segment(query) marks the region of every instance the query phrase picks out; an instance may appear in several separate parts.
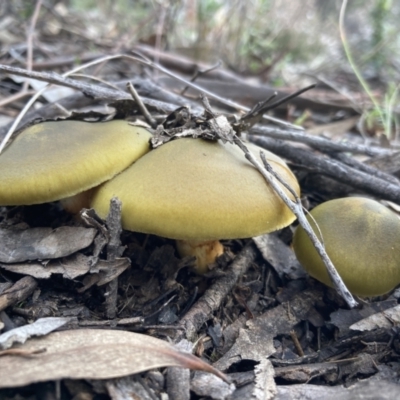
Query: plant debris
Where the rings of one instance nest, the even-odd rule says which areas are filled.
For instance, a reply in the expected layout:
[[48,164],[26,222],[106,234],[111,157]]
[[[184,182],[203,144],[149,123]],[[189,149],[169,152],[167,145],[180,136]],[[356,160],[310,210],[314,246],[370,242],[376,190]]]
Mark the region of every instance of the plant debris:
[[46,228],[36,228],[15,230],[7,229],[0,229],[0,239],[2,246],[0,253],[0,262],[7,263],[16,263],[31,260],[44,260],[65,257],[87,247],[92,243],[97,232],[93,229],[89,228],[63,226],[56,229]]
[[57,317],[53,318],[49,317],[50,318],[42,318],[35,321],[34,323],[10,330],[0,335],[0,348],[4,349],[8,349],[12,346],[17,343],[25,343],[27,339],[33,336],[44,336],[68,323],[71,320],[68,318],[61,318]]
[[42,348],[46,351],[28,358],[7,355],[3,356],[0,365],[0,374],[2,378],[0,382],[0,388],[23,386],[32,383],[66,378],[71,379],[101,379],[114,378],[134,374],[154,368],[168,366],[177,366],[208,371],[224,379],[224,375],[204,362],[190,354],[178,352],[170,345],[163,341],[143,335],[130,332],[113,330],[68,330],[61,332],[57,332],[41,338],[32,339],[18,349],[29,350]]
[[[90,209],[73,218],[54,204],[0,208],[0,341],[0,397],[28,399],[51,398],[159,398],[266,399],[270,400],[315,399],[400,398],[399,291],[374,299],[357,299],[358,307],[351,309],[335,291],[308,277],[294,257],[291,247],[292,228],[255,238],[222,241],[226,251],[204,277],[191,272],[191,258],[178,259],[173,240],[121,230],[121,204],[113,198],[109,217],[104,222]],[[73,13],[66,4],[37,1],[28,25],[20,23],[21,10],[14,3],[0,6],[3,24],[0,75],[1,86],[0,148],[23,127],[47,120],[69,119],[101,122],[119,118],[152,131],[153,151],[168,141],[188,137],[231,142],[249,140],[287,160],[302,186],[301,205],[309,209],[324,201],[343,196],[373,196],[399,214],[400,194],[400,169],[397,125],[392,123],[393,136],[384,136],[379,126],[367,127],[360,105],[369,102],[355,87],[347,70],[338,67],[329,77],[299,77],[298,87],[273,88],[255,78],[248,79],[217,64],[211,66],[161,50],[169,35],[159,16],[171,17],[160,3],[144,25],[131,24],[124,34],[114,22],[101,20],[101,4],[96,15]],[[317,80],[317,88],[282,105],[282,99]],[[158,25],[156,38],[146,37],[152,24]],[[383,83],[376,79],[373,90],[382,93]],[[191,374],[187,367],[207,370]],[[398,107],[393,103],[393,115],[398,118]],[[143,31],[142,43],[134,42]],[[47,83],[57,90],[46,89]]]

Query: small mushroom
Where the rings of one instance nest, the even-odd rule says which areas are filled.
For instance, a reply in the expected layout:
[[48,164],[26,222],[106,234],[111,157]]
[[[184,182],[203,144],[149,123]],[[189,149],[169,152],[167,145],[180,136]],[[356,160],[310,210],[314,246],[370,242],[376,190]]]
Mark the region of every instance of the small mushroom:
[[[338,272],[351,293],[361,296],[375,296],[387,293],[400,283],[400,219],[391,211],[381,204],[373,200],[359,197],[349,197],[326,202],[314,208],[311,212],[322,234],[322,238],[327,252]],[[311,276],[329,286],[332,284],[324,265],[304,230],[299,226],[294,234],[293,245],[295,253],[299,261]],[[307,217],[316,234],[320,237],[313,221]]]
[[[94,195],[92,206],[103,218],[107,215],[111,197],[118,197],[122,202],[122,226],[128,230],[156,235],[178,240],[178,249],[182,255],[195,255],[197,259],[197,270],[205,273],[207,264],[212,263],[223,250],[219,240],[251,237],[279,229],[288,225],[295,219],[294,215],[268,185],[260,173],[246,160],[242,151],[235,145],[190,138],[185,138],[172,141],[148,153],[125,171],[99,188]],[[264,151],[268,160],[277,173],[299,194],[299,187],[295,177],[283,160],[271,153],[248,143],[249,149],[258,157],[260,150]]]
[[34,125],[22,131],[0,156],[0,205],[25,205],[38,204],[67,198],[66,203],[71,208],[80,208],[82,204],[86,202],[90,191],[76,198],[72,197],[96,186],[111,178],[126,168],[149,150],[150,133],[143,128],[132,126],[127,121],[115,120],[110,122],[98,123],[91,123],[79,121],[65,121],[45,122]]

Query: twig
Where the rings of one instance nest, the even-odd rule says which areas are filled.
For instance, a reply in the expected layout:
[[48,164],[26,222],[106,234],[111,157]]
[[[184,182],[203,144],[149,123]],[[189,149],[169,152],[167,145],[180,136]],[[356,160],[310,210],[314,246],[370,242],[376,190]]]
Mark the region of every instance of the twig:
[[40,10],[42,4],[42,0],[37,0],[28,31],[27,36],[27,60],[26,62],[27,70],[31,71],[32,70],[33,60],[33,36],[36,24],[39,16]]
[[[194,74],[190,80],[190,82],[195,82],[195,80],[201,76],[213,71],[214,70],[218,68],[222,65],[221,61],[219,60],[216,64],[204,70],[201,70],[197,68]],[[180,94],[183,96],[187,90],[188,90],[189,86],[185,86],[182,90]]]
[[143,318],[149,320],[150,320],[158,314],[174,300],[177,296],[176,294],[172,296],[166,301],[155,311],[149,315],[147,315]]
[[127,88],[131,95],[133,99],[134,99],[143,115],[152,128],[156,128],[157,126],[157,122],[151,115],[144,104],[133,85],[130,81],[127,84]]
[[[47,86],[38,91],[28,102],[21,111],[3,140],[0,145],[0,155],[8,141],[18,125],[20,121],[29,109],[33,104],[49,87],[49,84]],[[98,64],[100,62],[119,57],[117,56],[108,56],[88,63],[73,69],[62,75],[61,78],[64,78],[81,70],[90,66]],[[9,67],[4,65],[0,65],[0,71],[2,70],[7,72],[16,73],[19,71],[19,75],[23,76],[30,77],[40,76],[40,73],[36,73],[32,71],[29,71],[18,68]],[[60,75],[53,73],[49,75],[54,75],[60,78]],[[38,77],[39,81],[44,79],[41,79]]]
[[193,293],[187,303],[183,309],[180,313],[180,317],[183,317],[186,313],[191,307],[195,300],[198,294],[198,287],[197,285],[194,289]]
[[400,180],[394,176],[390,174],[380,170],[370,165],[368,165],[358,160],[343,153],[332,152],[330,156],[344,163],[349,166],[358,170],[366,173],[370,175],[386,181],[392,184],[396,185],[400,185]]
[[336,180],[368,193],[396,203],[400,205],[400,186],[388,182],[377,177],[350,167],[337,160],[332,159],[325,156],[317,155],[308,150],[300,148],[295,148],[280,140],[264,137],[250,136],[249,140],[254,143],[273,152],[282,157],[286,158],[295,164],[330,177]]
[[278,129],[275,127],[256,126],[251,129],[250,133],[253,135],[258,135],[267,136],[272,138],[297,142],[306,144],[323,152],[330,152],[334,151],[347,152],[351,152],[357,154],[365,154],[371,156],[386,155],[393,154],[392,150],[349,143],[336,143],[324,138],[308,135],[306,133],[290,130],[286,130]]
[[269,110],[273,109],[286,102],[315,87],[315,84],[312,84],[291,94],[287,95],[273,103],[270,101],[278,95],[276,91],[265,100],[256,104],[250,111],[240,118],[239,122],[233,126],[234,130],[239,134],[244,131],[248,130],[253,126],[258,123],[263,119],[265,113]]
[[302,347],[295,330],[294,329],[290,331],[290,335],[294,344],[295,347],[297,351],[297,353],[300,357],[304,357],[304,352]]
[[9,104],[19,100],[25,97],[27,97],[35,94],[35,91],[33,90],[21,90],[21,91],[5,98],[0,101],[0,107],[3,107]]
[[[153,68],[155,68],[167,75],[187,85],[203,94],[207,95],[207,96],[239,111],[250,111],[249,108],[239,104],[227,99],[221,97],[199,86],[187,81],[187,80],[177,75],[176,75],[160,65],[154,63],[150,60],[144,56],[139,53],[136,54],[143,58],[142,62]],[[303,128],[299,126],[295,125],[279,119],[264,115],[263,118],[270,121],[283,126],[297,130],[303,130]]]
[[[116,100],[124,96],[124,98],[131,98],[126,92],[121,89],[118,90],[105,88],[100,86],[96,86],[80,81],[68,78],[69,75],[75,74],[76,70],[70,72],[62,75],[52,72],[43,72],[29,71],[25,69],[4,65],[0,65],[0,71],[6,72],[29,78],[31,78],[46,82],[50,84],[55,84],[79,90],[88,96],[93,97],[109,98],[111,100]],[[42,89],[40,94],[42,94],[47,87]],[[89,66],[90,63],[85,66]]]
[[273,170],[271,166],[267,161],[263,152],[260,152],[261,158],[264,164],[264,168],[260,163],[239,138],[235,135],[234,140],[235,144],[244,152],[246,159],[254,165],[277,194],[297,217],[299,222],[309,237],[325,265],[328,273],[336,289],[346,302],[350,308],[354,308],[358,303],[354,299],[336,270],[324,248],[305,217],[302,206],[301,201],[293,190],[290,191],[295,200],[290,199],[277,182],[277,180],[282,181],[279,177]]
[[[37,0],[33,14],[30,23],[29,27],[27,30],[27,41],[26,45],[27,49],[26,63],[26,67],[28,71],[32,71],[33,57],[33,36],[35,28],[39,14],[42,2],[42,0]],[[21,90],[17,93],[3,100],[0,105],[1,106],[11,103],[21,98],[34,94],[36,92],[28,90],[29,85],[29,81],[27,79],[23,84]]]
[[[18,75],[64,86],[76,89],[82,91],[85,95],[96,98],[102,98],[110,100],[130,99],[130,96],[122,90],[114,90],[88,84],[68,78],[68,76],[88,67],[95,65],[99,63],[122,57],[141,62],[145,62],[135,57],[117,54],[119,55],[106,56],[78,67],[62,75],[54,73],[48,73],[29,71],[25,69],[12,67],[4,65],[0,65],[0,71],[7,72]],[[48,89],[50,85],[48,85],[36,93],[24,107],[16,118],[2,141],[0,145],[0,154],[25,114],[37,99]],[[173,107],[167,107],[165,108],[172,111]]]
[[103,84],[109,87],[118,91],[122,90],[117,86],[116,85],[106,81],[105,80],[100,78],[93,75],[84,74],[76,73],[75,73],[70,75],[72,77],[76,77],[89,79]]
[[299,96],[309,90],[314,88],[317,84],[312,84],[295,92],[285,96],[279,100],[273,103],[266,105],[266,107],[261,111],[265,112],[272,109],[276,108],[280,105],[294,98]]
[[[55,73],[40,73],[3,65],[0,65],[0,71],[3,71],[48,82],[54,83],[73,88],[77,88],[77,82],[66,77],[88,67],[107,61],[119,58],[126,58],[147,65],[160,71],[167,75],[172,77],[188,85],[202,93],[204,93],[224,104],[239,110],[249,111],[249,108],[220,97],[174,74],[165,68],[152,62],[152,61],[139,54],[140,58],[121,54],[106,56],[83,65],[69,71],[61,76]],[[50,86],[48,85],[36,93],[25,106],[21,111],[3,140],[0,145],[0,153],[2,152],[9,139],[23,117],[32,105],[44,92]],[[104,94],[106,90],[113,100],[128,95],[123,91],[115,91],[99,88],[93,93],[93,86],[85,83],[79,82],[80,89],[87,95],[95,97],[99,92]],[[294,129],[304,129],[274,118],[264,116],[264,118],[287,127]]]
[[0,296],[0,311],[1,311],[15,304],[25,300],[29,296],[33,293],[36,288],[38,284],[36,280],[30,276],[25,276],[19,280],[15,283],[9,288],[2,292]]
[[[167,11],[167,4],[169,3],[159,2],[158,5],[159,5],[158,12],[157,14],[158,18],[156,25],[156,34],[155,49],[158,50],[156,54],[155,61],[158,65],[159,60],[157,55],[159,51],[161,48],[161,44],[162,36],[164,28]],[[157,82],[158,77],[157,70],[154,76],[154,77]]]
[[[114,261],[123,254],[124,248],[121,244],[120,239],[120,234],[122,233],[121,220],[121,215],[122,203],[116,198],[112,198],[110,202],[110,210],[106,220],[106,224],[109,234],[109,240],[107,246],[107,261]],[[117,311],[118,280],[118,279],[117,277],[108,284],[107,287],[106,308],[107,318],[112,319],[116,317]]]
[[[188,340],[194,339],[199,329],[211,316],[213,312],[219,308],[226,297],[230,292],[255,258],[257,253],[256,249],[253,243],[248,243],[243,249],[235,258],[228,268],[226,275],[218,279],[208,288],[204,294],[185,315],[181,319],[178,326],[184,328]],[[176,339],[180,340],[183,334],[181,331]]]
[[[34,109],[29,111],[21,120],[16,129],[18,129],[35,120],[36,119],[53,119],[60,114],[59,106],[60,106],[66,109],[78,109],[84,107],[90,106],[103,105],[105,101],[99,100],[94,100],[85,96],[80,93],[76,93],[62,99],[55,103],[46,104],[36,110]],[[6,125],[0,127],[0,141],[3,139],[9,130],[13,123],[13,122]]]

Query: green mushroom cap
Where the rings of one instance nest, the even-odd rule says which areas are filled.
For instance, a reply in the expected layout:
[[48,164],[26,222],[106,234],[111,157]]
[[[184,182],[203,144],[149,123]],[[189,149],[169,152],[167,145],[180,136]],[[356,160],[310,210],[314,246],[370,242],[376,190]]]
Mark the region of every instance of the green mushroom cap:
[[[326,202],[314,208],[311,213],[321,231],[326,250],[338,272],[351,293],[361,296],[375,296],[387,293],[400,283],[400,220],[397,215],[378,202],[367,198],[349,197]],[[294,234],[293,245],[298,260],[311,276],[327,285],[332,286],[326,268],[303,228],[299,226]],[[316,234],[320,237],[313,221],[307,217]]]
[[[246,160],[242,151],[236,146],[228,143],[214,142],[198,139],[186,138],[174,140],[150,152],[141,158],[133,165],[113,179],[101,186],[94,196],[92,206],[102,217],[107,216],[110,198],[117,197],[122,201],[122,224],[124,228],[133,231],[153,234],[173,239],[203,241],[251,237],[279,229],[292,223],[296,217],[268,185],[260,173]],[[250,150],[259,158],[260,149],[264,151],[267,159],[278,174],[299,194],[299,187],[295,177],[283,160],[271,153],[253,145],[247,144]]]
[[92,188],[111,178],[126,168],[149,150],[150,133],[143,128],[132,126],[127,121],[115,120],[110,122],[98,123],[92,123],[77,121],[64,121],[46,122],[31,126],[20,133],[0,156],[0,205],[23,205],[38,204],[62,199]]

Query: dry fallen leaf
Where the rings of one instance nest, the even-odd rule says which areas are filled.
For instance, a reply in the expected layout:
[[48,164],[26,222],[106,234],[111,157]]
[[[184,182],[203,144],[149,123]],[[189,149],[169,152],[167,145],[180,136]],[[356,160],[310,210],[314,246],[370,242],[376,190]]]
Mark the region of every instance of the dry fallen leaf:
[[35,278],[42,279],[48,279],[54,274],[61,274],[66,279],[74,279],[87,273],[96,274],[96,278],[93,283],[99,286],[103,285],[113,280],[126,270],[130,265],[130,260],[127,258],[118,258],[114,261],[98,260],[96,264],[91,266],[93,259],[80,253],[76,253],[69,256],[48,262],[44,265],[39,262],[28,262],[8,264],[0,264],[0,268],[19,274],[25,275],[29,275]]
[[351,325],[350,328],[351,330],[364,331],[371,331],[376,329],[383,328],[389,329],[396,325],[399,325],[400,321],[400,304],[398,306],[384,310],[384,311],[377,313],[361,320]]
[[91,258],[79,253],[75,253],[68,257],[50,261],[44,265],[39,262],[28,262],[8,264],[0,264],[0,267],[8,271],[24,275],[29,275],[35,278],[42,279],[48,279],[54,274],[61,274],[66,279],[75,279],[80,276],[84,275],[90,271],[90,266]]
[[196,372],[193,377],[190,383],[190,389],[200,397],[206,397],[210,398],[214,400],[223,400],[227,399],[231,397],[235,390],[235,385],[224,382],[212,375],[201,372]]
[[16,347],[30,352],[35,349],[45,349],[45,352],[28,357],[22,357],[6,355],[1,358],[0,367],[0,388],[5,388],[22,386],[37,382],[62,379],[106,379],[126,376],[159,367],[174,366],[210,372],[226,380],[225,376],[220,372],[200,359],[188,353],[179,352],[171,345],[161,340],[145,335],[125,331],[84,329],[56,332],[44,337],[36,338]]
[[267,359],[263,359],[255,368],[255,387],[252,393],[253,399],[258,400],[272,400],[276,396],[277,392],[277,387],[274,378],[274,369],[272,363]]
[[298,261],[290,247],[283,242],[277,235],[272,233],[273,234],[266,234],[252,238],[263,257],[268,263],[272,265],[275,270],[278,274],[280,278],[288,277],[291,279],[298,279],[306,277],[307,274]]
[[46,318],[41,318],[31,324],[25,325],[8,331],[0,335],[0,349],[7,349],[11,347],[14,343],[24,343],[28,339],[33,336],[41,336],[46,335],[64,325],[71,320],[71,318],[51,317]]
[[313,312],[317,298],[312,291],[306,290],[294,296],[291,300],[271,309],[260,315],[246,322],[246,328],[240,328],[238,337],[232,347],[213,365],[221,370],[226,370],[233,364],[244,359],[260,362],[275,353],[276,349],[274,343],[274,338],[279,335],[288,333],[296,325],[302,320],[306,320],[308,315]]
[[15,263],[30,260],[39,260],[65,257],[89,246],[97,233],[97,229],[89,228],[64,226],[55,229],[49,228],[36,228],[20,230],[0,229],[0,241],[2,245],[0,248],[0,262],[7,263]]

